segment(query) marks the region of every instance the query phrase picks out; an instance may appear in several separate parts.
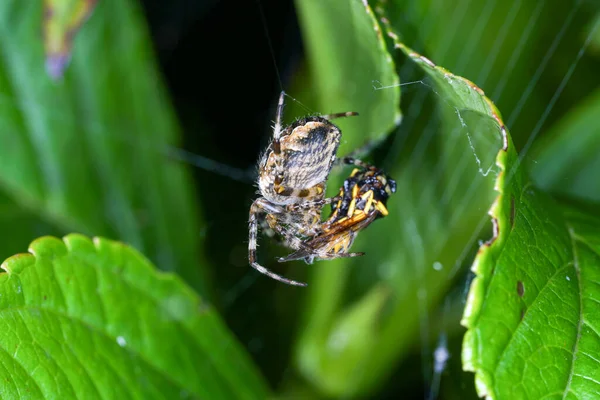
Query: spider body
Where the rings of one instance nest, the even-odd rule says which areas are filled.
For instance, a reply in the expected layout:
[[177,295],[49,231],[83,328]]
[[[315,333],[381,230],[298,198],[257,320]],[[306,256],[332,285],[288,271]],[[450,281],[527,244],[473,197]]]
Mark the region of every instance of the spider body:
[[284,129],[278,140],[271,143],[265,152],[259,163],[259,177],[258,184],[261,195],[269,201],[275,204],[286,205],[304,202],[304,200],[315,200],[323,197],[325,183],[335,160],[341,136],[341,131],[329,121],[321,117],[315,116],[301,119]]
[[268,232],[280,234],[284,245],[294,250],[298,250],[305,247],[304,242],[320,232],[321,212],[323,206],[335,200],[325,198],[326,182],[334,162],[341,137],[341,130],[328,120],[335,118],[358,114],[351,112],[303,118],[282,129],[281,122],[285,93],[282,92],[279,100],[272,140],[260,159],[258,185],[260,197],[254,201],[250,209],[249,224],[249,262],[252,267],[276,280],[292,285],[303,286],[307,284],[287,279],[270,271],[258,263],[256,259],[257,238],[259,225]]
[[303,247],[286,257],[280,258],[280,262],[302,259],[311,264],[315,258],[323,260],[345,257],[352,257],[364,255],[364,253],[352,253],[348,252],[359,232],[364,229],[377,219],[388,215],[386,204],[388,199],[396,190],[396,182],[379,169],[364,164],[358,160],[346,159],[345,163],[357,164],[360,168],[356,168],[344,182],[337,197],[339,201],[332,203],[332,212],[328,219],[321,224],[321,233],[306,241]]

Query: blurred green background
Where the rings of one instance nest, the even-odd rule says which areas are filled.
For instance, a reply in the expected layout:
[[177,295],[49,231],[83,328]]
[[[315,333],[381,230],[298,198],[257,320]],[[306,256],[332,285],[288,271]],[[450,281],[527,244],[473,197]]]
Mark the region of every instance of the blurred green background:
[[[396,64],[379,60],[385,52],[360,53],[378,44],[374,39],[361,47],[348,47],[370,35],[366,31],[345,43],[340,39],[365,26],[360,1],[341,2],[356,11],[321,9],[316,1],[130,1],[102,0],[75,40],[74,56],[62,80],[52,81],[44,71],[41,1],[23,5],[15,0],[0,4],[0,140],[1,258],[25,251],[29,242],[40,235],[62,235],[74,231],[130,242],[163,269],[175,271],[219,309],[228,326],[248,350],[280,398],[303,398],[368,396],[374,398],[422,398],[433,394],[441,398],[475,398],[472,375],[460,371],[460,347],[464,329],[458,325],[470,277],[467,271],[479,243],[492,234],[485,215],[493,199],[494,157],[500,143],[477,133],[491,129],[475,115],[460,113],[421,71],[397,50],[389,52]],[[537,183],[552,190],[598,201],[595,188],[545,180],[543,166],[553,161],[536,159],[537,149],[555,136],[591,131],[597,146],[597,118],[589,118],[573,129],[570,122],[583,108],[598,107],[600,82],[600,28],[584,50],[586,38],[600,16],[600,5],[591,1],[422,0],[385,2],[386,12],[404,42],[439,65],[476,83],[497,104],[519,150],[532,150],[526,164],[533,166]],[[356,260],[278,265],[274,258],[286,252],[268,240],[262,240],[258,258],[269,268],[309,283],[308,290],[288,287],[259,275],[247,265],[247,218],[256,190],[252,180],[257,157],[269,139],[275,102],[282,88],[299,101],[288,100],[285,121],[304,114],[359,110],[359,121],[340,121],[345,139],[341,154],[374,139],[375,149],[366,159],[388,170],[400,185],[390,204],[391,215],[363,232],[353,248],[368,254]],[[450,358],[440,377],[434,374],[434,350],[446,340]],[[401,88],[402,125],[398,126],[397,92],[394,71],[406,85]],[[333,191],[347,171],[333,177]],[[349,346],[336,350],[342,337]],[[374,70],[364,67],[372,55]],[[326,52],[335,56],[323,64]]]

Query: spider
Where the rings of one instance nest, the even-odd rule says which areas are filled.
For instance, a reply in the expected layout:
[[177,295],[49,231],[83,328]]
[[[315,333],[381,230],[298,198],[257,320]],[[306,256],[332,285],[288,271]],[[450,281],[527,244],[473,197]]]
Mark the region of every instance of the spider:
[[338,199],[325,197],[326,180],[334,163],[341,136],[341,130],[329,120],[336,118],[359,115],[355,112],[348,112],[302,118],[286,127],[281,127],[285,93],[281,92],[278,104],[272,140],[260,158],[258,184],[260,197],[256,199],[250,207],[249,218],[249,242],[248,249],[250,265],[260,272],[274,279],[291,285],[307,286],[303,283],[287,279],[270,271],[258,263],[256,255],[258,229],[259,225],[269,233],[277,233],[282,237],[284,245],[294,250],[305,248],[304,241],[320,233],[321,213],[323,206]]
[[365,255],[362,253],[348,253],[349,249],[352,245],[359,231],[363,230],[376,219],[388,215],[386,204],[388,199],[396,190],[396,182],[379,169],[351,158],[346,158],[343,162],[358,166],[344,182],[339,194],[337,203],[332,203],[332,212],[330,216],[321,226],[321,233],[305,242],[303,247],[286,257],[279,258],[279,262],[303,259],[310,264],[315,258],[323,260],[345,257],[353,257]]

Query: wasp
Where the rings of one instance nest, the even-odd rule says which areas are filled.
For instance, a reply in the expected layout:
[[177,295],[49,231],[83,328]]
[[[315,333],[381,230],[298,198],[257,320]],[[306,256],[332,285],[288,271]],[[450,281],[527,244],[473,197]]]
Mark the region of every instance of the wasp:
[[345,163],[358,165],[344,182],[337,197],[338,201],[332,204],[332,211],[328,219],[321,224],[321,233],[306,241],[300,249],[286,257],[279,258],[279,262],[303,259],[310,264],[316,259],[321,260],[328,260],[337,258],[363,256],[363,252],[348,252],[359,233],[377,219],[389,215],[386,205],[389,198],[396,190],[396,182],[379,169],[352,158],[345,158]]

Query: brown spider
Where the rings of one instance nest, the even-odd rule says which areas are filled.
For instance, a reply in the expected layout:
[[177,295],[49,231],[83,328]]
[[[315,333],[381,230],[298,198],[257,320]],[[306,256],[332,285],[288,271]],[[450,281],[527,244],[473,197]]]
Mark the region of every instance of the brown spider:
[[329,218],[321,224],[321,233],[311,239],[307,240],[300,249],[286,257],[279,258],[279,262],[303,259],[308,263],[312,263],[315,258],[323,260],[344,257],[353,257],[365,255],[362,253],[348,253],[349,249],[352,245],[359,231],[363,230],[377,218],[387,216],[388,212],[386,205],[389,196],[396,191],[396,182],[379,169],[348,157],[344,159],[345,163],[358,166],[345,181],[339,193],[337,203],[332,203],[332,212]]
[[268,270],[256,262],[258,223],[270,233],[276,232],[282,237],[284,245],[294,250],[302,249],[306,240],[320,233],[321,212],[324,205],[332,203],[337,198],[325,198],[326,181],[336,157],[341,135],[340,129],[329,121],[330,119],[358,115],[354,112],[349,112],[318,116],[311,116],[300,119],[285,128],[281,125],[285,93],[282,92],[279,99],[272,140],[259,161],[259,170],[258,185],[260,197],[254,201],[250,208],[249,219],[249,264],[260,272],[272,278],[291,285],[307,286],[303,283],[287,279]]

